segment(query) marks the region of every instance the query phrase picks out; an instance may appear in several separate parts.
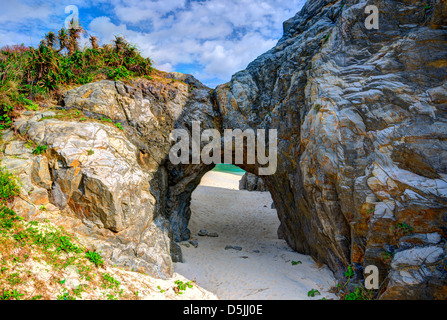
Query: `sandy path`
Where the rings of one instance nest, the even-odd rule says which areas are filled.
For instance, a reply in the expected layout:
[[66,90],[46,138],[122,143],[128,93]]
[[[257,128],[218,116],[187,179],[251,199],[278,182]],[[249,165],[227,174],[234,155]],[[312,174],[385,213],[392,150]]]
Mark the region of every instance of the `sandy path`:
[[[275,210],[271,209],[272,198],[268,192],[250,192],[237,190],[240,176],[217,172],[210,172],[202,179],[202,183],[192,195],[192,216],[189,227],[192,233],[192,238],[198,241],[198,248],[182,246],[184,263],[175,263],[175,272],[189,279],[196,280],[199,286],[217,295],[219,299],[252,300],[276,299],[280,300],[295,299],[307,299],[336,298],[333,294],[327,292],[336,282],[328,267],[319,268],[309,256],[302,255],[291,250],[284,240],[277,239],[277,231],[279,223]],[[218,237],[202,237],[197,235],[200,229],[218,233]],[[310,289],[320,290],[321,295],[313,298],[309,298],[307,294]],[[243,247],[241,251],[224,249],[228,245]],[[301,261],[301,264],[292,265],[292,261]]]

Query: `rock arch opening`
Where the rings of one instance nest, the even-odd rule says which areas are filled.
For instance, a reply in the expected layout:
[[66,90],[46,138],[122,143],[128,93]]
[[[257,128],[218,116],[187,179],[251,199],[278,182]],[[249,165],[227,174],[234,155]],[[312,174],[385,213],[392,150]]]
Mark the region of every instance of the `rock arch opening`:
[[279,239],[277,231],[280,225],[276,209],[272,208],[272,197],[260,177],[248,173],[237,167],[229,165],[218,165],[212,170],[207,172],[201,179],[200,183],[192,193],[190,206],[191,214],[187,227],[191,238],[178,243],[182,249],[182,261],[175,264],[175,271],[185,277],[196,280],[200,286],[224,299],[305,299],[308,291],[315,289],[321,291],[327,297],[331,296],[327,292],[335,279],[327,267],[320,269],[310,257],[298,253],[291,249],[283,239]]

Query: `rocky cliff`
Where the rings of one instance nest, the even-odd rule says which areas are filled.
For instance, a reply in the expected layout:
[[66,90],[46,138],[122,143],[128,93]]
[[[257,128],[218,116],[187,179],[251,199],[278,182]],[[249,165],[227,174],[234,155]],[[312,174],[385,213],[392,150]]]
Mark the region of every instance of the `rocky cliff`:
[[[250,64],[247,69],[235,75],[230,83],[217,88],[216,92],[224,128],[244,125],[254,128],[277,129],[279,137],[277,174],[263,178],[272,195],[282,224],[279,233],[297,251],[307,253],[328,264],[339,276],[346,265],[353,264],[360,278],[365,265],[379,266],[381,278],[388,285],[381,298],[446,297],[446,221],[447,217],[446,152],[447,52],[446,1],[433,1],[430,6],[419,1],[308,1],[301,12],[284,24],[284,36],[274,48]],[[376,5],[380,12],[380,30],[366,30],[364,22],[366,5]],[[394,257],[390,263],[382,257]]]
[[[187,177],[186,182],[182,170],[166,163],[171,144],[169,138],[170,133],[176,126],[176,122],[186,125],[191,122],[189,118],[207,120],[206,107],[212,108],[209,98],[209,90],[191,77],[177,74],[165,75],[150,80],[142,79],[128,84],[106,80],[86,85],[66,92],[61,106],[54,106],[47,111],[27,112],[14,124],[14,129],[4,133],[1,141],[3,150],[2,165],[19,176],[23,184],[20,197],[16,198],[12,206],[15,211],[30,219],[45,218],[75,233],[86,246],[95,250],[114,264],[162,278],[170,278],[173,272],[173,261],[181,261],[181,251],[174,241],[183,230],[179,231],[182,225],[176,219],[177,205],[189,212],[189,202],[183,202],[183,193],[192,191],[209,168],[200,166],[185,170]],[[43,146],[49,148],[43,155],[32,152]],[[187,185],[197,180],[191,188]],[[175,76],[184,80],[174,80]]]
[[[176,127],[191,131],[191,121],[201,121],[203,129],[276,129],[278,133],[278,170],[274,175],[262,177],[273,198],[281,224],[278,234],[294,249],[327,264],[340,280],[348,266],[352,266],[361,281],[365,266],[374,265],[380,269],[380,299],[445,299],[447,295],[446,246],[447,196],[447,141],[446,137],[447,77],[447,6],[445,1],[422,2],[418,1],[342,1],[316,0],[308,2],[297,15],[284,23],[284,35],[276,46],[234,76],[230,82],[211,90],[190,76],[176,74],[156,75],[153,80],[140,79],[129,83],[106,81],[89,84],[66,92],[62,103],[51,111],[29,112],[15,123],[15,130],[37,145],[48,145],[47,156],[33,155],[26,147],[26,141],[15,138],[11,131],[3,135],[3,164],[20,175],[25,186],[20,197],[15,200],[14,209],[25,217],[44,215],[36,209],[38,205],[51,203],[54,211],[45,215],[68,228],[114,263],[162,277],[172,275],[172,260],[181,261],[181,252],[175,242],[188,239],[191,194],[212,165],[174,165],[167,161],[170,147],[169,134]],[[366,5],[376,5],[380,10],[380,30],[366,30],[364,22]],[[246,171],[258,175],[258,165],[239,165]]]

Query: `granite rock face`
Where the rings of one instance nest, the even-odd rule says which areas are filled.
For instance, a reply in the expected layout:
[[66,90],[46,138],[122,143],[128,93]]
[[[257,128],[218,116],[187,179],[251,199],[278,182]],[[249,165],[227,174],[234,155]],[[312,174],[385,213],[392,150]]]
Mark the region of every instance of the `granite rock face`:
[[[16,198],[12,208],[20,214],[29,218],[45,217],[75,233],[85,246],[101,253],[103,257],[115,264],[162,278],[169,278],[174,271],[170,255],[171,237],[168,221],[159,214],[160,199],[156,190],[158,176],[156,171],[150,171],[138,162],[139,151],[136,146],[128,142],[119,129],[104,124],[68,122],[51,119],[40,121],[29,119],[17,125],[17,129],[39,145],[46,145],[51,149],[46,156],[25,154],[18,158],[4,157],[1,162],[9,170],[16,173],[22,181],[22,197]],[[41,206],[46,207],[43,212]]]
[[177,242],[190,239],[190,232],[187,226],[191,213],[189,206],[192,192],[200,182],[203,175],[214,167],[214,165],[197,164],[193,165],[172,165],[168,160],[169,151],[171,146],[170,135],[174,129],[183,129],[191,133],[193,121],[200,121],[202,130],[219,127],[218,119],[212,97],[211,90],[191,76],[177,73],[169,73],[162,78],[158,77],[157,81],[139,80],[127,85],[122,82],[104,81],[89,84],[73,90],[67,93],[64,99],[64,107],[68,109],[74,108],[81,110],[92,117],[101,118],[106,117],[115,122],[120,122],[129,133],[128,138],[137,145],[141,153],[139,158],[149,170],[155,170],[161,174],[161,182],[157,187],[161,199],[159,212],[169,221],[173,232],[173,239]]
[[[201,121],[201,130],[208,129],[276,129],[278,134],[278,168],[275,174],[261,178],[271,194],[281,223],[278,233],[294,249],[327,264],[340,280],[348,266],[353,266],[361,281],[365,266],[376,265],[380,271],[381,299],[443,299],[447,297],[446,245],[447,221],[447,46],[446,1],[436,0],[428,7],[421,1],[312,0],[297,15],[284,23],[284,35],[275,47],[251,63],[245,70],[235,74],[230,82],[211,90],[192,77],[173,73],[153,80],[140,80],[129,83],[106,81],[89,84],[66,93],[63,108],[81,110],[90,120],[85,122],[48,119],[52,114],[34,114],[17,122],[14,127],[38,144],[47,144],[50,149],[46,157],[32,155],[23,142],[3,138],[4,161],[24,179],[23,197],[16,199],[15,209],[27,216],[40,215],[34,203],[52,204],[60,222],[102,251],[112,262],[164,277],[172,275],[172,260],[181,261],[181,250],[175,242],[189,240],[190,197],[203,175],[214,165],[196,164],[174,165],[167,160],[172,143],[169,138],[173,128],[192,132],[192,121]],[[379,30],[365,28],[366,5],[377,5],[380,10]],[[260,165],[238,165],[256,178]],[[112,124],[122,124],[123,131]]]
[[[192,77],[178,74],[168,74],[153,81],[141,79],[132,83],[105,81],[91,83],[69,91],[65,94],[64,105],[55,111],[28,113],[15,123],[15,129],[37,145],[45,145],[49,148],[45,155],[34,155],[24,142],[9,135],[9,139],[3,139],[4,156],[1,162],[24,181],[21,198],[17,198],[13,206],[18,213],[29,218],[45,217],[73,232],[89,247],[101,253],[103,257],[114,264],[162,278],[170,278],[173,273],[173,261],[182,261],[181,248],[173,241],[181,236],[188,238],[187,218],[177,219],[179,210],[184,210],[179,214],[190,215],[189,204],[184,202],[184,193],[194,189],[211,166],[175,166],[167,162],[171,146],[170,135],[173,129],[188,125],[190,119],[202,120],[203,126],[214,127],[214,117],[209,90]],[[75,120],[58,120],[75,110],[83,113]],[[45,205],[52,210],[40,211],[38,205]]]
[[[247,69],[234,75],[231,82],[216,88],[219,109],[223,119],[223,128],[241,127],[278,129],[278,170],[275,175],[263,177],[273,197],[281,222],[279,233],[297,251],[309,254],[326,263],[339,275],[350,264],[361,274],[364,266],[375,265],[380,269],[381,282],[386,279],[388,284],[382,298],[447,297],[446,257],[447,183],[446,105],[447,101],[447,39],[445,1],[438,1],[428,8],[422,1],[349,1],[308,1],[301,12],[284,24],[285,33],[277,46],[251,63]],[[400,246],[399,226],[408,225],[412,234],[436,234],[440,239],[433,261],[421,260],[409,266],[384,262],[382,257],[385,252],[398,258],[400,253],[412,249]],[[380,11],[379,30],[366,30],[364,22],[367,16],[364,9],[368,5],[376,5]],[[423,248],[434,245],[421,241],[408,245]]]

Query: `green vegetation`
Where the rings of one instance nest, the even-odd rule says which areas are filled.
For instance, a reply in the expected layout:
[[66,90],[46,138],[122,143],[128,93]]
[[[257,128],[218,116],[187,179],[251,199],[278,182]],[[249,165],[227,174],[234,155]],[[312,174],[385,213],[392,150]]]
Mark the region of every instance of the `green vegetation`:
[[152,70],[152,63],[150,59],[142,57],[136,47],[130,44],[122,37],[116,37],[112,43],[99,47],[97,37],[90,37],[91,47],[87,47],[81,50],[78,42],[84,32],[82,28],[66,30],[62,28],[58,33],[48,32],[37,48],[29,47],[22,45],[7,46],[0,49],[0,130],[10,127],[14,118],[18,116],[22,110],[37,110],[40,102],[58,96],[63,87],[71,85],[82,85],[93,81],[106,79],[119,80],[125,80],[133,76],[149,77]]
[[393,225],[393,229],[395,236],[400,237],[408,235],[412,233],[414,229],[405,222],[403,223],[397,223],[394,227]]
[[113,69],[108,72],[108,77],[115,80],[119,80],[127,78],[131,76],[132,75],[130,71],[128,71],[125,67],[121,66],[120,67]]
[[15,286],[21,283],[22,281],[19,275],[19,273],[13,273],[8,276],[7,280],[11,286]]
[[[355,279],[356,274],[354,270],[350,265],[344,273],[344,277],[346,281],[343,283],[344,279],[337,285],[334,292],[339,296],[341,300],[373,300],[376,295],[376,290],[367,290],[363,285],[359,285],[349,286],[348,285],[351,281]],[[354,291],[351,291],[354,286]]]
[[338,294],[341,294],[350,281],[355,275],[355,273],[351,266],[348,266],[347,272],[346,270],[344,273],[344,275],[346,279],[346,281],[342,286],[341,282],[336,286],[337,290],[336,288]]
[[7,202],[11,201],[14,197],[18,195],[20,191],[20,187],[18,178],[11,173],[7,171],[4,167],[0,167],[0,206],[2,206],[0,210],[0,215],[2,214],[3,210],[8,208],[3,207]]
[[85,257],[91,261],[94,264],[98,267],[99,267],[103,266],[104,262],[103,258],[98,253],[90,251],[88,251],[85,253]]
[[177,280],[175,281],[176,287],[174,287],[174,290],[176,294],[183,294],[186,290],[187,288],[191,288],[193,287],[193,283],[192,282],[188,282],[184,283],[184,282],[180,280]]
[[113,122],[110,118],[102,117],[101,116],[100,120],[103,121],[110,123],[114,123]]
[[[52,285],[61,286],[61,291],[56,297],[61,300],[74,300],[82,297],[82,293],[88,290],[92,291],[100,285],[97,281],[98,277],[91,265],[104,265],[103,259],[95,252],[87,251],[78,244],[75,239],[61,228],[55,227],[45,222],[29,221],[17,216],[15,212],[3,206],[0,211],[0,245],[2,252],[0,259],[0,299],[50,299],[44,285],[39,285],[24,293],[21,288],[28,282],[30,271],[23,263],[30,260],[39,263],[47,268],[47,272],[51,272],[53,280]],[[107,273],[100,272],[99,278],[104,296],[113,293],[113,297],[121,297],[123,293],[119,288],[120,282]],[[70,290],[64,287],[66,280],[60,277],[68,266],[74,266],[78,271],[80,279],[87,283],[82,284],[78,287]]]
[[300,261],[293,261],[290,263],[294,266],[300,264],[302,264],[302,262]]
[[347,279],[354,277],[355,275],[355,273],[351,266],[348,266],[347,272],[346,270],[344,274],[345,276],[345,277],[349,278]]
[[314,289],[310,289],[312,290],[308,291],[308,297],[315,297],[317,295],[321,295],[321,294],[318,290]]
[[[81,253],[82,249],[73,243],[71,238],[58,229],[39,227],[41,228],[34,227],[26,222],[22,224],[13,226],[15,230],[13,237],[23,248],[26,245],[34,245],[40,247],[48,256],[49,260],[55,261],[57,259],[56,254],[62,251],[66,253]],[[10,219],[17,217],[13,211],[9,210]],[[24,220],[22,219],[15,219],[15,221]]]
[[123,130],[124,130],[121,124],[122,123],[116,123],[115,125],[118,129]]
[[102,287],[110,289],[117,288],[120,286],[120,282],[111,276],[110,274],[106,273],[104,274],[103,275],[103,282]]
[[32,153],[36,155],[39,155],[45,153],[48,148],[46,145],[40,145],[36,147]]
[[355,291],[349,293],[344,296],[344,300],[372,300],[375,294],[374,291],[370,290],[366,290],[366,289],[360,286],[359,286],[357,287],[356,287]]
[[12,291],[3,291],[3,294],[0,294],[0,300],[20,300],[20,297],[25,295],[20,293],[15,289]]
[[[101,117],[100,120],[101,121],[113,124],[113,120],[112,120],[109,118],[105,117]],[[116,127],[121,130],[124,130],[124,128],[123,128],[121,123],[118,122],[114,124],[115,126]]]

